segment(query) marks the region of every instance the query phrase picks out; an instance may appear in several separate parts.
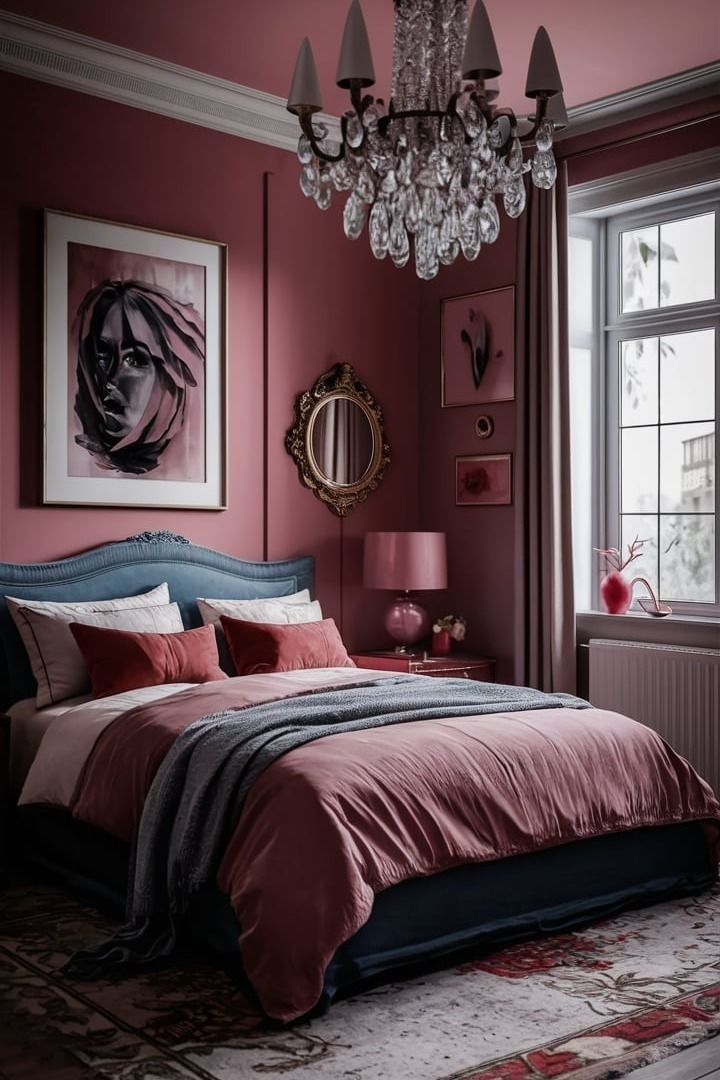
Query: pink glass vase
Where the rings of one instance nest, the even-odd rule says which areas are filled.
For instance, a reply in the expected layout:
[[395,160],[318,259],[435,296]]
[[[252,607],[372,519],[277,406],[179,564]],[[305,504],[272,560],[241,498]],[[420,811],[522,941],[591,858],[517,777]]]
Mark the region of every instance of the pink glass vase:
[[633,599],[633,583],[628,581],[623,574],[616,570],[611,570],[602,579],[600,585],[600,593],[603,605],[607,614],[620,615],[627,613]]
[[446,656],[450,654],[452,644],[450,632],[447,630],[441,630],[433,633],[431,648],[431,654],[435,656]]

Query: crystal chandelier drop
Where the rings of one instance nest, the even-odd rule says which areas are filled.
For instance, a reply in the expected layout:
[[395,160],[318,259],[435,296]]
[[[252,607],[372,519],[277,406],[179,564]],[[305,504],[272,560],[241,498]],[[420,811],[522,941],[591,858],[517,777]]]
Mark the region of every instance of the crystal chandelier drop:
[[433,279],[441,264],[451,264],[461,252],[469,261],[477,258],[482,246],[496,240],[501,226],[495,197],[501,196],[508,217],[520,217],[526,202],[525,172],[539,188],[551,189],[557,175],[552,149],[554,131],[567,124],[560,77],[549,37],[542,26],[537,31],[530,59],[525,95],[536,101],[529,130],[522,135],[513,110],[496,107],[497,91],[485,85],[502,71],[490,22],[483,1],[478,0],[468,25],[468,0],[396,0],[392,92],[388,105],[363,92],[376,82],[366,27],[358,0],[353,0],[345,26],[336,83],[349,91],[351,106],[341,118],[341,140],[338,144],[323,123],[313,123],[313,115],[322,108],[317,72],[308,38],[301,45],[286,108],[298,116],[302,131],[298,147],[301,189],[321,209],[329,208],[333,191],[348,192],[343,214],[345,236],[357,240],[367,220],[371,250],[378,260],[388,255],[399,268],[408,262],[413,241],[416,272],[421,279]]

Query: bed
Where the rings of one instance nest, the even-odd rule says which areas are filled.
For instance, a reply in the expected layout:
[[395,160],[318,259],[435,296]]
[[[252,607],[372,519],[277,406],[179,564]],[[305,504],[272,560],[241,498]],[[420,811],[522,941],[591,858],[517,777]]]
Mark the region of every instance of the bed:
[[[675,807],[652,820],[584,828],[575,836],[540,844],[537,850],[505,849],[500,857],[453,858],[444,865],[377,886],[364,914],[334,939],[332,953],[323,959],[321,980],[291,1001],[260,991],[259,1002],[268,1014],[285,1022],[325,1006],[336,997],[397,973],[462,952],[486,950],[526,936],[575,926],[618,910],[702,891],[716,878],[719,805],[685,763],[655,739],[655,771],[669,769],[664,795]],[[26,599],[92,600],[139,594],[165,581],[188,629],[200,625],[196,596],[248,599],[288,595],[313,587],[313,561],[308,558],[252,564],[194,545],[175,535],[150,533],[49,564],[0,564],[0,594]],[[93,824],[102,814],[84,820],[65,806],[29,799],[14,812],[13,833],[17,855],[100,904],[124,910],[133,829]],[[401,753],[408,755],[407,736],[419,730],[411,724],[370,732],[334,734],[285,754],[251,786],[252,819],[246,803],[242,811],[253,859],[260,863],[295,817],[287,790],[304,782],[302,762],[322,762],[326,802],[333,794],[332,769],[341,770],[348,750],[377,739],[404,740]],[[34,710],[28,704],[35,687],[28,659],[4,600],[0,600],[3,708],[11,710],[16,792],[46,746],[62,748],[68,716],[81,731],[83,700],[72,702],[68,710]],[[185,920],[193,935],[213,949],[242,976],[252,950],[234,891],[245,887],[229,873],[217,873],[220,884],[195,894]],[[182,703],[189,700],[200,717],[255,686],[252,676],[213,686],[201,693],[185,689],[146,709],[171,707],[179,717]],[[501,710],[482,717],[482,729],[502,741],[504,731],[533,730],[533,739],[550,739],[541,702],[536,714]],[[312,691],[362,696],[362,682],[379,673],[343,671],[312,684]],[[451,730],[438,720],[425,726],[433,733],[436,772],[448,745],[468,745],[469,720]],[[136,770],[139,751],[128,728],[112,759],[117,781]],[[626,731],[624,718],[590,709],[583,716],[584,731]],[[294,897],[292,873],[284,885],[302,923],[302,888]],[[317,843],[302,858],[317,861],[313,874],[322,873],[323,844]],[[373,693],[410,695],[405,684],[386,689],[368,681]],[[268,821],[273,833],[264,850],[261,836]],[[645,738],[646,729],[633,725],[633,738]],[[250,989],[256,991],[261,979],[249,974]],[[268,776],[282,787],[274,796]],[[139,707],[127,714],[147,720]],[[575,715],[567,718],[570,731],[579,721]],[[96,791],[113,776],[106,771]],[[252,919],[264,915],[261,901]]]

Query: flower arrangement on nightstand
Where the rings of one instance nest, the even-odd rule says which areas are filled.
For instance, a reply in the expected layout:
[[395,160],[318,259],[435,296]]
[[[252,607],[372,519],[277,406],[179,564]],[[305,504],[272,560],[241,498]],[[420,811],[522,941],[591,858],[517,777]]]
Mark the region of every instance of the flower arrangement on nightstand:
[[450,654],[453,641],[461,642],[465,639],[467,623],[465,617],[450,614],[437,619],[432,626],[433,635],[431,649],[432,656],[446,656]]

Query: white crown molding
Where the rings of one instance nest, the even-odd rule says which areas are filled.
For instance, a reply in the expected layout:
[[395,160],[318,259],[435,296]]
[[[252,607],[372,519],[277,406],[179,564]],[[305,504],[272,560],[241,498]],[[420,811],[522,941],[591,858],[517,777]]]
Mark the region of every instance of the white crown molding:
[[717,94],[720,90],[720,60],[681,72],[586,103],[567,108],[570,124],[559,137],[567,138],[591,132],[610,125],[649,114],[661,108],[667,108]]
[[631,170],[574,186],[569,189],[568,205],[570,213],[601,217],[622,212],[637,201],[652,198],[656,201],[677,197],[681,192],[692,191],[696,194],[718,187],[720,183],[720,146],[677,157],[656,165],[652,169],[642,168]]
[[[283,98],[0,9],[0,69],[171,117],[288,150],[297,149],[298,121],[287,112]],[[717,92],[720,82],[720,61],[568,109],[571,123],[562,136],[576,135]],[[327,123],[335,137],[339,137],[338,119],[320,114],[315,119]]]
[[[0,9],[0,69],[153,112],[287,150],[296,151],[299,132],[297,119],[287,112],[282,98],[54,26]],[[332,129],[338,125],[334,118],[318,114],[315,120],[327,122]]]

